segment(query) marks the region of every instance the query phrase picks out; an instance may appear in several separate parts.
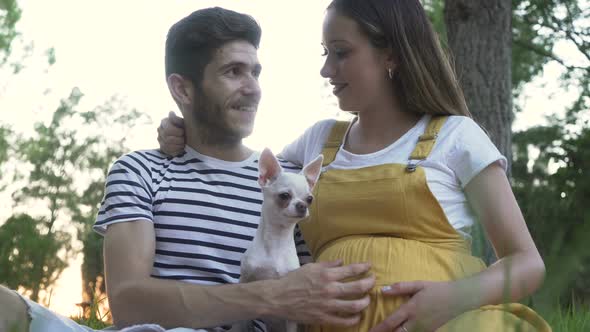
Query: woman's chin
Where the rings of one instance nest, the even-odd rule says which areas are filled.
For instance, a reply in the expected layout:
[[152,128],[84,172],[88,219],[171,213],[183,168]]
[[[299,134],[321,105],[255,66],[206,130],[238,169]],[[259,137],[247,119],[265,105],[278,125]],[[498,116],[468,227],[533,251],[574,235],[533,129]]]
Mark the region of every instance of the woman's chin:
[[352,113],[358,113],[359,111],[359,107],[350,103],[350,102],[343,101],[342,99],[339,99],[338,102],[339,107],[341,111]]

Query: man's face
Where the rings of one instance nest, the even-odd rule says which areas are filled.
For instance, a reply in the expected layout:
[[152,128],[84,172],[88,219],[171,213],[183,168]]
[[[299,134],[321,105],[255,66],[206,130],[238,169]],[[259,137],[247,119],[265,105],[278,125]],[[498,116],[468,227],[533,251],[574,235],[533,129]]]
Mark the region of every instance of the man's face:
[[215,52],[211,61],[205,68],[201,88],[196,90],[193,113],[194,118],[201,129],[206,129],[209,140],[240,141],[251,134],[261,93],[258,80],[261,70],[261,66],[258,60],[256,47],[246,41],[238,40],[226,43]]

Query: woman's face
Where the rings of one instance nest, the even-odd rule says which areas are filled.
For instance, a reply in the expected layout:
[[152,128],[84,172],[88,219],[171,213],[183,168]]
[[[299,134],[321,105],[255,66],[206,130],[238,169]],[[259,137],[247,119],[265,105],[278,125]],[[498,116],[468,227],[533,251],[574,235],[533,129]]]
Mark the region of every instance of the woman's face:
[[384,96],[392,94],[391,85],[389,81],[387,69],[392,66],[385,51],[374,47],[355,21],[340,14],[335,9],[328,9],[323,26],[323,39],[322,44],[324,48],[325,62],[320,72],[323,77],[328,78],[330,83],[333,87],[333,93],[338,99],[340,108],[345,111],[354,112],[360,112],[378,106],[379,101],[385,100]]

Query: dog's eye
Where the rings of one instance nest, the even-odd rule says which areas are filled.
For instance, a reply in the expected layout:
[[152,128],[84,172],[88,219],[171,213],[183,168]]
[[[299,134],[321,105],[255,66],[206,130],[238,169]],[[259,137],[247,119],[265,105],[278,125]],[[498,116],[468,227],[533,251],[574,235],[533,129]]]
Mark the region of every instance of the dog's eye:
[[279,194],[279,198],[284,201],[288,200],[292,197],[291,196],[290,194],[285,192],[286,193],[281,193]]
[[306,198],[306,202],[309,204],[312,204],[313,200],[313,196],[309,196]]

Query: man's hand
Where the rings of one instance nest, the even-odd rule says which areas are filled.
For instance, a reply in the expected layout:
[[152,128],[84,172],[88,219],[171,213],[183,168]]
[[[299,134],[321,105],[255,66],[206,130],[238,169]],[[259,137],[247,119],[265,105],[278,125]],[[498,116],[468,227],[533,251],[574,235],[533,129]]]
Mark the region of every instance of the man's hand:
[[[342,266],[342,262],[324,262],[307,264],[298,269],[291,272],[273,284],[271,303],[275,309],[270,312],[271,315],[302,323],[348,326],[352,326],[359,323],[362,310],[368,306],[370,299],[367,293],[375,285],[375,277],[371,275],[364,275],[370,270],[370,265],[365,263]],[[359,279],[352,281],[344,281],[348,278]]]
[[167,118],[162,119],[160,125],[157,130],[158,134],[157,138],[162,152],[170,156],[176,156],[182,153],[184,149],[186,138],[183,118],[179,117],[173,112],[171,110]]

